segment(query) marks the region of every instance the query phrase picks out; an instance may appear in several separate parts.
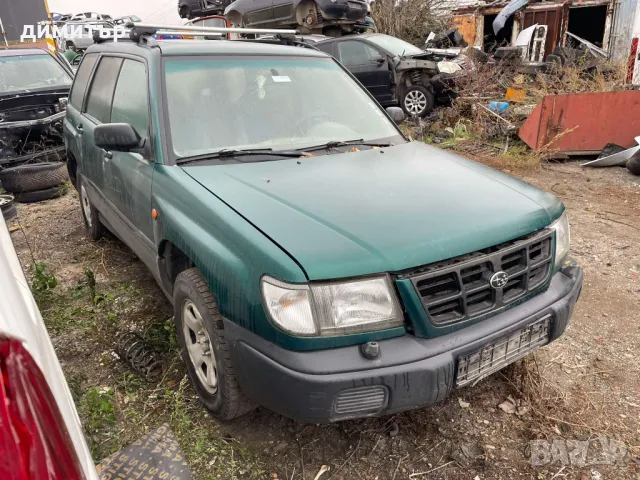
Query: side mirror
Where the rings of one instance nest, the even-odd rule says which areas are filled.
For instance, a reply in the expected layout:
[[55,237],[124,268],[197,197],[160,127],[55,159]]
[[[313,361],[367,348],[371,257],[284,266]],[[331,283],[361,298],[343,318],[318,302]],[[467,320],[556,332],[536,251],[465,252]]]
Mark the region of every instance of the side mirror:
[[399,107],[387,107],[386,111],[393,121],[398,125],[403,122],[406,118],[405,112]]
[[97,147],[107,150],[126,152],[143,147],[144,143],[139,134],[132,125],[124,123],[113,123],[96,126],[94,130],[94,142]]
[[381,54],[377,53],[378,54],[373,54],[370,59],[371,63],[376,63],[381,64],[385,62],[385,59]]

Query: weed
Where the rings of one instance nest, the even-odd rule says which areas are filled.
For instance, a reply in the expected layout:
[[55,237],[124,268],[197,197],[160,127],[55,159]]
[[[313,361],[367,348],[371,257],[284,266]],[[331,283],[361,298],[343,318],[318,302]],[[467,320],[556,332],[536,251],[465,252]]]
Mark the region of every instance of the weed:
[[31,287],[34,294],[44,294],[49,291],[54,289],[57,285],[57,280],[55,276],[49,272],[45,262],[36,262]]
[[84,269],[85,281],[90,294],[92,299],[96,297],[96,281],[94,273],[91,268],[85,266]]
[[80,404],[79,412],[91,451],[94,458],[101,458],[106,453],[103,449],[108,442],[115,438],[110,436],[110,433],[117,420],[114,402],[114,389],[110,387],[93,386],[88,389],[82,398]]

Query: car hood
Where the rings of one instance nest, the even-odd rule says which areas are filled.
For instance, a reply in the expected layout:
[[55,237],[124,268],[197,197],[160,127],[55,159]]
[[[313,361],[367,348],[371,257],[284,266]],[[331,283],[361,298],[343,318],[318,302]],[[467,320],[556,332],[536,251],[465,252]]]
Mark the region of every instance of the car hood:
[[564,207],[556,197],[485,166],[421,143],[414,142],[388,148],[294,160],[226,165],[182,167],[188,174],[245,218],[299,262],[310,280],[340,278],[384,272],[395,272],[447,259],[514,239],[545,227],[561,215]]

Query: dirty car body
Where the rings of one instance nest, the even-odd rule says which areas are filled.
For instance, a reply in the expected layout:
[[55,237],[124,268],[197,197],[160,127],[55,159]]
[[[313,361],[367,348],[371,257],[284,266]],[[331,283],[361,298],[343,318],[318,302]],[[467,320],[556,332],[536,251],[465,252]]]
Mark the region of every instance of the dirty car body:
[[[231,419],[258,404],[289,417],[315,423],[387,414],[439,402],[457,387],[475,382],[512,361],[558,338],[565,330],[582,286],[582,270],[569,262],[569,227],[563,204],[556,197],[492,169],[419,142],[409,142],[374,99],[336,60],[313,49],[239,41],[194,42],[106,43],[89,49],[77,74],[65,123],[65,135],[87,225],[94,239],[103,225],[120,237],[148,267],[174,307],[176,325],[189,375],[202,402],[219,418]],[[105,79],[104,72],[121,72]]]
[[400,39],[383,34],[374,33],[330,39],[316,44],[317,48],[335,57],[366,87],[383,106],[400,105],[408,115],[423,117],[432,111],[436,98],[445,100],[454,94],[454,75],[441,71],[444,64],[451,66],[457,71],[463,70],[454,62],[446,60],[442,55],[424,51]]
[[336,29],[345,32],[352,32],[356,24],[364,25],[367,12],[367,3],[362,0],[294,0],[290,1],[252,0],[236,0],[227,7],[224,13],[234,25],[250,27],[298,27],[301,33],[318,33],[327,34]]
[[64,160],[65,151],[62,133],[62,124],[65,114],[66,104],[73,78],[69,66],[44,50],[32,49],[0,50],[0,169],[27,163]]

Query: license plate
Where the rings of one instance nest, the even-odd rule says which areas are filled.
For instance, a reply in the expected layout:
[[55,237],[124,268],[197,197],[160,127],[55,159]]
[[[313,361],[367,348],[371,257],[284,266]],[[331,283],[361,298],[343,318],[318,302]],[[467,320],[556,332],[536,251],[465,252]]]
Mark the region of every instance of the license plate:
[[535,350],[548,343],[551,316],[550,315],[535,322],[521,330],[505,336],[475,352],[458,358],[458,364],[456,382],[456,386],[460,387],[478,381],[488,375],[497,371],[523,357]]
[[358,3],[352,2],[348,2],[348,8],[355,10],[359,10],[362,9],[362,5]]

